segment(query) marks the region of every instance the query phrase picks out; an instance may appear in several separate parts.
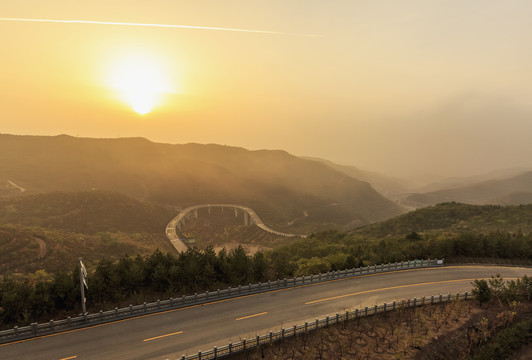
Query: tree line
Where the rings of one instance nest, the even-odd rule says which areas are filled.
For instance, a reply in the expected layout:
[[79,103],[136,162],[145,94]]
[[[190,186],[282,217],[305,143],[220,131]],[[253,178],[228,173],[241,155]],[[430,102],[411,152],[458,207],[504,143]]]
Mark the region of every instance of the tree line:
[[[89,310],[96,311],[146,301],[191,294],[207,290],[211,291],[228,287],[298,276],[383,263],[390,263],[414,259],[441,258],[458,260],[464,257],[483,257],[532,261],[532,235],[497,233],[484,234],[464,233],[449,236],[411,233],[402,237],[393,237],[376,240],[368,240],[352,234],[334,231],[315,234],[307,239],[293,240],[288,244],[265,253],[259,252],[252,256],[247,254],[241,246],[229,252],[225,250],[216,253],[211,246],[205,250],[191,249],[181,254],[165,253],[158,250],[147,256],[125,256],[115,261],[101,259],[95,268],[89,270],[89,288],[86,294]],[[79,269],[75,267],[69,271],[58,272],[45,279],[15,279],[6,275],[0,282],[0,328],[15,324],[27,324],[33,321],[67,316],[80,311]]]
[[[89,288],[86,292],[87,305],[94,311],[104,308],[125,305],[125,300],[152,301],[163,296],[169,297],[225,287],[265,281],[270,278],[269,267],[263,252],[251,256],[246,254],[245,250],[240,246],[231,252],[224,250],[217,253],[211,248],[204,250],[190,249],[186,252],[178,254],[162,252],[158,250],[148,256],[138,255],[134,257],[125,256],[114,262],[105,259],[101,259],[94,270],[89,269],[88,282]],[[79,270],[77,266],[71,270],[56,273],[48,280],[22,279],[15,279],[6,275],[0,282],[0,328],[17,324],[25,324],[42,319],[48,320],[54,316],[79,312],[81,301],[79,278]]]

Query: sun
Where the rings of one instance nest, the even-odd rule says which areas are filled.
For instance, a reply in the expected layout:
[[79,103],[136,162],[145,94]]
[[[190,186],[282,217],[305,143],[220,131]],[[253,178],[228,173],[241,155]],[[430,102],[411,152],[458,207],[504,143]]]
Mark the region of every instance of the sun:
[[162,62],[150,56],[137,54],[124,56],[116,60],[110,71],[109,78],[109,84],[117,92],[121,99],[131,107],[137,113],[143,115],[148,113],[161,102],[163,95],[172,91],[167,75],[166,78]]

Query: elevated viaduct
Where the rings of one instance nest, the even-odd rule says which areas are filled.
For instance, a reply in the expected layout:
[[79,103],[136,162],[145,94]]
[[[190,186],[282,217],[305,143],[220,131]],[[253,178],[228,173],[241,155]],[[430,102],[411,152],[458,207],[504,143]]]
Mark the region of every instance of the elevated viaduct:
[[176,249],[180,252],[186,251],[189,247],[177,236],[177,231],[185,227],[188,220],[191,216],[198,218],[198,209],[204,208],[208,208],[210,214],[211,208],[217,207],[234,209],[236,217],[238,215],[238,211],[243,211],[244,225],[248,226],[255,225],[261,229],[271,234],[283,237],[307,237],[303,235],[280,232],[270,228],[260,219],[253,209],[245,206],[232,204],[206,204],[202,205],[196,205],[184,209],[166,225],[166,235]]

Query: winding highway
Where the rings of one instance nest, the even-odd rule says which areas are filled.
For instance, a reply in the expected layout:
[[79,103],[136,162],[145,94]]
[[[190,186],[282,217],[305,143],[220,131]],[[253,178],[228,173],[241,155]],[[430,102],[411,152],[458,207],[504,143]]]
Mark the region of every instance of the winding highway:
[[470,290],[472,281],[499,273],[506,279],[514,279],[525,275],[532,276],[532,269],[516,267],[467,266],[447,266],[439,268],[417,269],[368,275],[251,295],[147,315],[12,343],[0,345],[0,359],[125,359],[130,360],[139,359],[179,359],[181,355],[195,353],[242,339],[303,323],[325,315],[401,299],[459,292]]
[[281,232],[275,230],[267,226],[258,216],[253,209],[245,206],[232,204],[206,204],[202,205],[196,205],[184,209],[166,225],[166,235],[167,237],[178,252],[183,252],[188,249],[187,245],[178,237],[176,230],[177,226],[193,211],[203,208],[219,207],[224,208],[232,208],[239,209],[248,214],[251,218],[251,222],[264,231],[276,235],[283,237],[306,237],[305,235],[301,235]]

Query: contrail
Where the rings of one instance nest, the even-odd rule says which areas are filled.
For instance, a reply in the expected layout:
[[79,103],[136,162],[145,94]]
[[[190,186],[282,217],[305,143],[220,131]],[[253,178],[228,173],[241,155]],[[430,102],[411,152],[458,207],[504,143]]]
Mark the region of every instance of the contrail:
[[320,35],[314,34],[294,33],[290,33],[274,31],[251,29],[228,28],[220,27],[193,26],[189,25],[160,24],[146,23],[115,22],[81,20],[70,20],[48,19],[36,19],[14,18],[0,18],[0,21],[34,22],[64,23],[88,24],[109,25],[134,26],[147,27],[174,28],[187,29],[210,30],[253,33],[271,34],[280,35],[289,35],[311,37],[323,37]]

